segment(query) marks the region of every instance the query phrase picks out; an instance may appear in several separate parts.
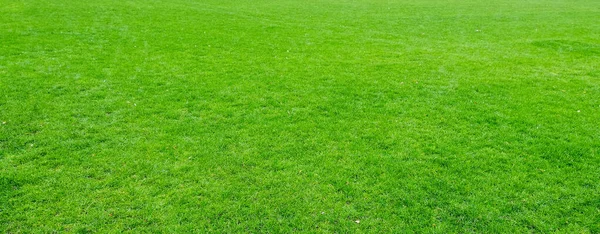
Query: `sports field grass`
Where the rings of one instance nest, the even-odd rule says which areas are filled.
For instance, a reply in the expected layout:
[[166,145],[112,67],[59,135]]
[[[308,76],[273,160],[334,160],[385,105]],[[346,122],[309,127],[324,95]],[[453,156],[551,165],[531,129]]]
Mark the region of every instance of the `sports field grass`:
[[520,233],[529,232],[600,233],[600,0],[237,0],[233,1],[213,0],[0,0],[0,233],[75,232],[315,232],[428,233],[433,232]]

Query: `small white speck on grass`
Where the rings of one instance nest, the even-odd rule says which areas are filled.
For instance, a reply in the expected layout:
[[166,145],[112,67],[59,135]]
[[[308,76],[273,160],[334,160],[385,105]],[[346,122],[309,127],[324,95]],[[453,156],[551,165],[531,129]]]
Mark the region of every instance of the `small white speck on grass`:
[[478,29],[474,31],[479,32],[482,31]]
[[359,224],[360,222],[360,220],[356,220],[355,223]]
[[35,144],[30,144],[30,147],[33,147],[34,145]]
[[582,111],[578,110],[576,111],[579,113]]
[[132,105],[137,106],[135,103]]
[[3,120],[2,124],[6,124],[8,122],[4,121]]
[[322,215],[324,215],[326,213],[322,211],[321,214]]

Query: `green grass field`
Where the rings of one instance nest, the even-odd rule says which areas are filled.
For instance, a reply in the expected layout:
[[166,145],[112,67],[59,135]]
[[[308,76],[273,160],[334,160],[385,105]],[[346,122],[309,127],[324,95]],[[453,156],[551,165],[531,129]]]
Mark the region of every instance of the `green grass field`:
[[83,232],[191,232],[456,233],[600,233],[600,0],[269,0],[97,0],[0,0],[0,233]]

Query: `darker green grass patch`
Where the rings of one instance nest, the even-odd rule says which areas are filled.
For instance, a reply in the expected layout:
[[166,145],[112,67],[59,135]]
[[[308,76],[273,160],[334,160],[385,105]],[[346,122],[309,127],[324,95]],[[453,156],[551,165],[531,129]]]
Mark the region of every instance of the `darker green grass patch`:
[[2,195],[3,199],[3,203],[7,202],[6,201],[5,199],[7,198],[9,194],[13,193],[13,191],[19,189],[19,188],[21,185],[21,183],[19,183],[15,180],[7,177],[0,177],[0,194]]
[[531,43],[536,46],[547,49],[553,50],[560,53],[572,53],[590,56],[596,56],[600,55],[600,44],[594,44],[575,41],[565,40],[545,40],[543,41],[538,41]]
[[11,204],[10,199],[15,199],[17,198],[16,194],[23,184],[19,181],[18,181],[13,178],[5,176],[0,176],[0,225],[5,226],[9,224],[11,209],[14,209],[13,204]]

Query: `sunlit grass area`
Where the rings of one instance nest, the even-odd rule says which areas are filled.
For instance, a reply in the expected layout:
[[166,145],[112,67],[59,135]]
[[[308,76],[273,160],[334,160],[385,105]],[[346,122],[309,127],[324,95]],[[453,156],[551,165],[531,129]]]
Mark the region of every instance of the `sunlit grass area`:
[[255,0],[251,1],[183,0],[74,0],[0,0],[0,233],[89,232],[201,232],[222,232],[441,233],[600,233],[600,0],[495,0],[491,1],[393,0]]

